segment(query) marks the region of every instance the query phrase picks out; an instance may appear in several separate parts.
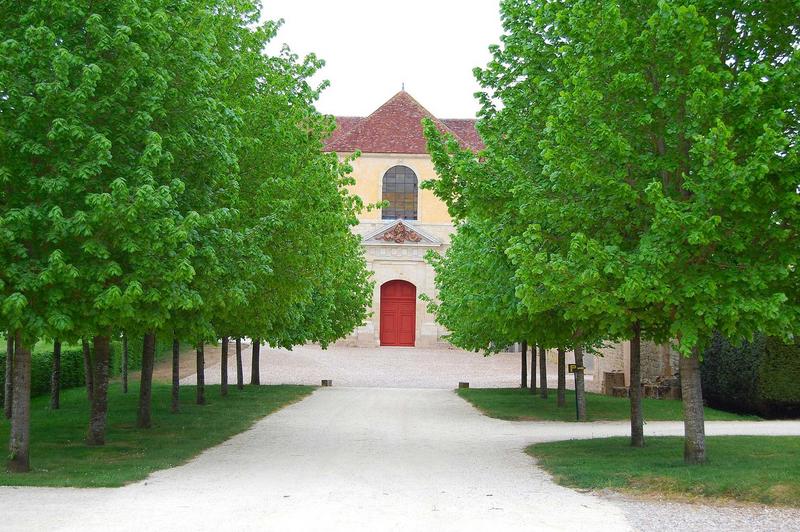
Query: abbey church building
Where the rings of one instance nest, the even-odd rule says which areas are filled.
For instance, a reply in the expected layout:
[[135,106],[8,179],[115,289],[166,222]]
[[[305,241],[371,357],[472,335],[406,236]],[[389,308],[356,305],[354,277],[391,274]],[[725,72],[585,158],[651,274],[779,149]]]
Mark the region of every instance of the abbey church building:
[[418,298],[423,293],[435,298],[434,271],[423,259],[427,251],[445,252],[454,227],[444,204],[429,191],[420,189],[421,182],[435,178],[435,170],[428,154],[421,124],[422,118],[431,118],[443,131],[451,133],[465,146],[477,151],[484,147],[475,129],[475,119],[437,119],[407,93],[402,90],[367,117],[336,117],[337,127],[325,148],[344,157],[359,149],[362,155],[352,163],[355,183],[351,190],[368,204],[388,201],[388,207],[361,213],[356,231],[361,235],[369,268],[374,272],[375,288],[371,319],[357,330],[347,341],[358,346],[434,346],[447,343],[440,337],[447,333],[426,310],[426,304]]

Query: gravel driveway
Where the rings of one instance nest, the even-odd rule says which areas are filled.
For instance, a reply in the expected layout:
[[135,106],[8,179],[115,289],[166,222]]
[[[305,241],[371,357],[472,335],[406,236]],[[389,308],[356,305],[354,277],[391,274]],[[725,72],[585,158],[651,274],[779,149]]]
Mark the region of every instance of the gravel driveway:
[[[472,387],[507,387],[520,386],[520,353],[501,353],[487,357],[480,354],[454,349],[407,348],[399,347],[364,348],[335,346],[325,350],[313,345],[306,345],[289,350],[261,347],[260,362],[260,378],[262,384],[320,384],[321,379],[332,379],[334,386],[454,389],[460,381],[469,382]],[[220,348],[206,347],[206,383],[220,383]],[[251,347],[247,345],[243,350],[243,363],[245,382],[250,380]],[[231,344],[229,358],[229,381],[234,382],[236,377],[234,348]],[[556,386],[556,366],[548,368],[549,382]],[[195,384],[195,376],[190,376],[180,381],[185,384]],[[587,383],[592,377],[587,375]]]
[[[183,466],[155,473],[145,481],[117,489],[0,488],[0,530],[281,530],[367,531],[571,530],[800,530],[800,510],[754,507],[732,508],[636,501],[611,494],[580,493],[557,485],[522,451],[527,445],[539,441],[624,435],[630,430],[626,422],[574,423],[500,421],[483,416],[449,389],[432,389],[441,377],[423,374],[418,379],[429,388],[336,387],[337,380],[365,378],[367,374],[350,370],[330,375],[294,375],[300,379],[334,378],[334,388],[320,388],[309,397],[257,422],[253,428],[204,453]],[[708,422],[707,434],[800,434],[800,422]],[[648,435],[681,435],[681,423],[656,421],[645,426]],[[266,365],[264,376],[275,375],[277,365]],[[480,375],[471,373],[466,378],[476,380]]]

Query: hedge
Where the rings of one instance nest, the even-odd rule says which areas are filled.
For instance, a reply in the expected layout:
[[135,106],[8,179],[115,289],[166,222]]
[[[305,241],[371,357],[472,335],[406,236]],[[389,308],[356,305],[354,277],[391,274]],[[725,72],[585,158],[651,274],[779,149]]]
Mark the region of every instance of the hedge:
[[[35,396],[49,394],[52,368],[52,342],[38,342],[32,352],[31,385],[31,395]],[[78,345],[62,345],[61,358],[61,389],[85,386],[82,346]],[[129,371],[141,370],[142,338],[135,339],[131,338],[128,343],[129,363]],[[112,341],[111,346],[110,376],[115,377],[121,375],[122,359],[122,346],[120,341]],[[0,408],[5,401],[1,391],[4,387],[6,354],[5,349],[5,340],[2,339],[2,351],[0,351]],[[157,337],[156,350],[156,360],[171,353],[172,341],[161,340]]]
[[701,368],[704,397],[708,405],[717,408],[742,413],[757,414],[765,418],[800,417],[800,341],[788,345],[773,337],[758,336],[751,342],[732,343],[720,335],[715,335],[712,345],[705,351]]

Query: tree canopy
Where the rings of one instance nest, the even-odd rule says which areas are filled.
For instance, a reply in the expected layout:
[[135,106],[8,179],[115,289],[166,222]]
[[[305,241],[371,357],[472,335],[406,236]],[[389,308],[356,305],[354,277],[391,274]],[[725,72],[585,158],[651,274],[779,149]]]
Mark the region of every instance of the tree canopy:
[[501,5],[504,33],[489,65],[474,72],[484,89],[478,128],[488,147],[479,156],[462,151],[428,127],[429,143],[442,178],[433,189],[451,205],[451,212],[467,222],[458,227],[464,233],[476,218],[507,238],[503,251],[512,264],[515,294],[531,316],[554,311],[576,332],[597,338],[624,339],[637,335],[660,342],[671,341],[687,357],[681,367],[687,413],[687,435],[694,434],[686,460],[702,461],[702,403],[696,365],[699,352],[718,330],[729,336],[750,337],[758,331],[788,337],[799,330],[796,268],[800,254],[798,235],[798,98],[800,94],[800,37],[797,26],[800,3],[790,0],[756,4],[743,0],[561,2],[506,0]]
[[260,22],[260,6],[256,1],[62,0],[2,4],[0,22],[0,327],[29,345],[44,337],[72,340],[95,337],[97,371],[108,373],[102,351],[123,331],[174,335],[195,344],[222,336],[248,336],[286,347],[308,341],[329,343],[351,332],[365,318],[372,286],[358,239],[349,232],[362,203],[346,191],[348,163],[322,151],[323,142],[333,129],[333,120],[317,112],[314,104],[325,84],[315,87],[308,80],[324,64],[313,55],[301,59],[287,48],[272,56],[264,51],[281,22]]

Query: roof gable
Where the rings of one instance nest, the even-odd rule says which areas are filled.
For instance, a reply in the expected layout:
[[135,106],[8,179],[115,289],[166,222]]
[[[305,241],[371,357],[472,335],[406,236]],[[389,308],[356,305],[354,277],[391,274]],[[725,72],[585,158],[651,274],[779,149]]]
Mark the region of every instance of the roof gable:
[[453,134],[463,146],[476,150],[482,149],[483,145],[475,129],[475,120],[457,119],[442,121],[436,118],[405,91],[400,91],[366,118],[350,117],[336,117],[337,128],[326,143],[326,151],[349,152],[359,150],[365,153],[385,153],[426,154],[427,150],[421,122],[423,118],[430,118],[441,131]]

